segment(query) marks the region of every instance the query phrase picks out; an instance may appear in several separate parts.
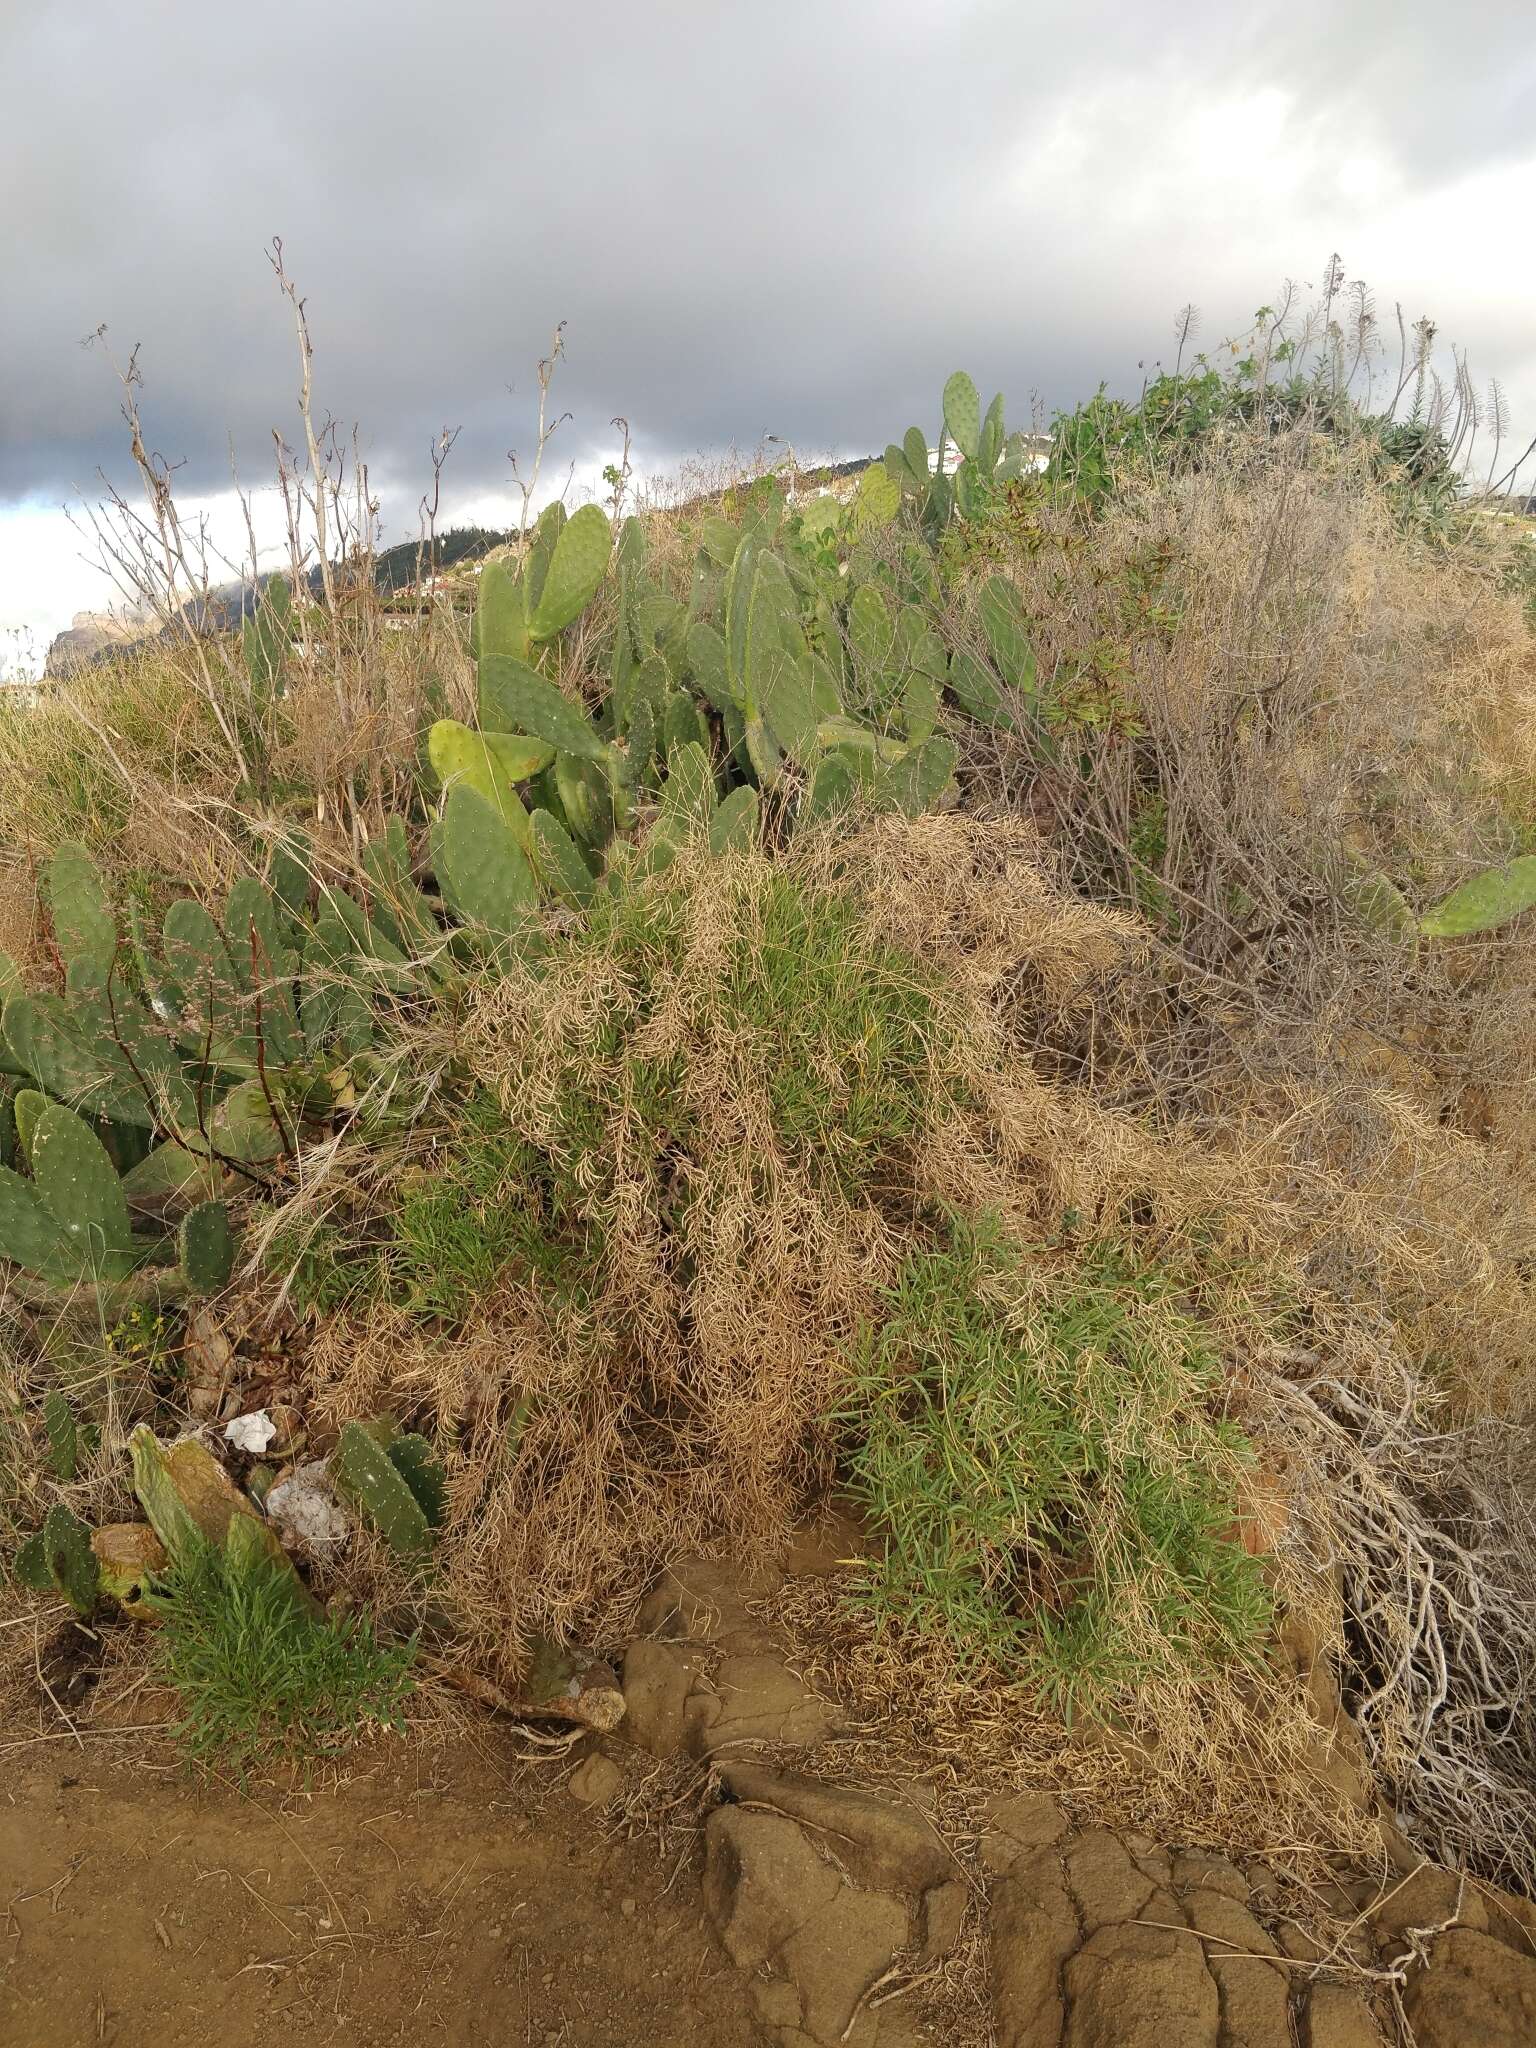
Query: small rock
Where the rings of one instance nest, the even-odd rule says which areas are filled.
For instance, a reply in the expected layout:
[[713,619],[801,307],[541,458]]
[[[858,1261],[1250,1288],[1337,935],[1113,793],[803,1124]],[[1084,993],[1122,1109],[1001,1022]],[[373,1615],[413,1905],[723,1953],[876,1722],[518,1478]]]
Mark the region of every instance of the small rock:
[[803,1832],[789,1819],[726,1805],[712,1813],[706,1827],[706,1862],[703,1887],[704,1902],[715,1930],[733,1961],[744,1971],[756,1970],[779,1951],[811,1916],[828,1908],[840,1887],[840,1878],[814,1851]]
[[999,2048],[1059,2048],[1064,2018],[1061,1990],[1061,1968],[1080,1942],[1078,1919],[1065,1886],[1059,1854],[1049,1847],[1021,1853],[992,1890],[990,1971]]
[[866,1892],[843,1883],[828,1908],[808,1919],[780,1952],[778,1962],[801,1995],[802,2011],[801,2027],[811,2040],[828,2048],[845,2041],[861,2001],[909,1942],[910,1922],[904,1906],[885,1893]]
[[628,1739],[653,1755],[664,1758],[678,1754],[684,1746],[684,1707],[697,1671],[697,1659],[668,1643],[641,1639],[630,1644],[623,1661],[622,1689],[625,1703],[624,1732]]
[[[1079,1911],[1084,1933],[1090,1935],[1105,1925],[1134,1919],[1144,1911],[1155,1889],[1152,1881],[1137,1867],[1123,1843],[1111,1830],[1089,1829],[1067,1843],[1064,1854],[1067,1881]],[[1182,1923],[1182,1913],[1173,1916]]]
[[1218,1991],[1195,1936],[1154,1928],[1118,1924],[1100,1928],[1068,1962],[1064,1974],[1068,2013],[1063,2048],[1185,2048],[1219,2048],[1220,2006]]
[[715,1560],[696,1557],[679,1560],[665,1572],[641,1608],[638,1627],[643,1635],[711,1644],[753,1626],[744,1599],[771,1595],[783,1580],[776,1568],[764,1566],[754,1573],[728,1567]]
[[1311,1986],[1301,2021],[1301,2048],[1384,2048],[1383,2037],[1373,2017],[1357,1992],[1344,1984],[1320,1982]]
[[1219,1891],[1201,1888],[1188,1893],[1182,1902],[1185,1915],[1194,1931],[1211,1939],[1213,1956],[1224,1949],[1273,1956],[1277,1954],[1275,1943],[1260,1924],[1242,1903]]
[[711,1690],[695,1689],[686,1700],[685,1728],[689,1750],[700,1756],[714,1754],[728,1746],[751,1742],[812,1746],[829,1738],[840,1729],[843,1720],[836,1708],[813,1693],[777,1654],[756,1654],[726,1657],[715,1674]]
[[637,1901],[632,1897],[626,1897],[621,1900],[620,1907],[621,1915],[626,1918],[633,1918],[637,1911]]
[[1023,1792],[990,1799],[985,1809],[987,1831],[982,1837],[981,1854],[985,1866],[996,1874],[1008,1870],[1024,1849],[1035,1850],[1060,1841],[1069,1828],[1066,1816],[1055,1800],[1041,1792]]
[[1443,1868],[1425,1863],[1409,1877],[1388,1888],[1378,1904],[1372,1904],[1367,1918],[1389,1955],[1402,1954],[1408,1945],[1404,1938],[1410,1930],[1439,1929],[1451,1923],[1485,1933],[1490,1923],[1483,1896],[1474,1884]]
[[722,1769],[722,1783],[739,1803],[781,1813],[800,1823],[855,1882],[869,1889],[920,1894],[954,1877],[955,1863],[937,1832],[922,1816],[868,1790],[835,1785],[801,1773],[777,1772],[753,1765],[732,1763]]
[[1172,1858],[1171,1881],[1181,1890],[1197,1887],[1217,1891],[1239,1902],[1248,1901],[1251,1889],[1249,1881],[1241,1870],[1226,1858],[1184,1851]]
[[1414,1971],[1402,1998],[1404,2006],[1419,2048],[1524,2048],[1536,2040],[1536,1959],[1520,1956],[1489,1935],[1459,1927],[1439,1938],[1432,1947],[1428,1966]]
[[562,1644],[549,1637],[535,1639],[529,1672],[516,1705],[534,1717],[565,1721],[607,1734],[619,1726],[626,1712],[618,1677],[608,1662],[583,1647]]
[[613,1761],[599,1752],[594,1752],[577,1767],[567,1782],[567,1790],[580,1804],[590,1807],[603,1807],[615,1800],[624,1788],[624,1774]]
[[969,1887],[956,1878],[934,1886],[923,1895],[919,1968],[925,1968],[949,1955],[959,1944],[969,1897]]

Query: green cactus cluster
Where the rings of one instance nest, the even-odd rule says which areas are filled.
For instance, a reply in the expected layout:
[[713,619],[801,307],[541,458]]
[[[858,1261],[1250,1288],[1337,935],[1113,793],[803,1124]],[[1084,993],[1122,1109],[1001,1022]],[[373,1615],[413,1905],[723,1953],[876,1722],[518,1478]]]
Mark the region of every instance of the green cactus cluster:
[[1342,901],[1359,919],[1388,941],[1405,945],[1421,939],[1440,940],[1479,936],[1494,931],[1536,907],[1536,856],[1525,854],[1500,867],[1480,870],[1422,913],[1416,913],[1407,898],[1390,878],[1357,858],[1352,860],[1341,886]]
[[[432,729],[427,752],[441,791],[432,858],[444,902],[458,919],[503,934],[525,933],[545,902],[578,905],[633,866],[615,859],[620,841],[645,839],[655,866],[693,829],[721,847],[744,842],[760,827],[759,795],[771,794],[784,830],[855,802],[914,813],[953,798],[954,747],[939,731],[946,691],[970,715],[1009,725],[1017,695],[1033,691],[1033,662],[1005,594],[992,603],[991,661],[972,655],[955,669],[924,611],[881,569],[862,574],[837,554],[898,517],[903,487],[891,460],[867,469],[848,508],[829,496],[793,513],[774,478],[759,479],[737,502],[738,517],[704,516],[686,601],[649,581],[643,527],[627,519],[612,550],[595,509],[539,521],[519,571],[495,561],[484,570],[472,640],[477,659],[478,729],[444,719]],[[585,612],[606,580],[612,595],[612,628],[600,695],[579,699],[558,674],[556,637]],[[982,417],[965,378],[947,387],[947,416],[980,475],[1003,476],[1023,458],[1004,438],[1000,400]],[[912,578],[932,582],[932,561],[919,546]]]
[[16,1577],[28,1590],[61,1595],[81,1619],[90,1619],[100,1598],[100,1566],[92,1548],[90,1527],[62,1503],[56,1502],[49,1510],[41,1528],[22,1543],[13,1560]]
[[[304,848],[296,841],[273,854],[265,883],[249,875],[233,884],[218,915],[190,898],[172,904],[154,938],[136,908],[129,909],[129,944],[122,943],[100,873],[82,847],[63,845],[47,866],[44,888],[65,977],[62,993],[28,991],[13,963],[0,955],[0,1089],[0,1253],[47,1286],[118,1285],[139,1274],[201,1294],[227,1285],[234,1251],[223,1196],[231,1179],[260,1178],[295,1147],[306,1120],[327,1116],[350,1067],[372,1042],[376,993],[414,989],[420,945],[440,939],[438,923],[411,875],[403,824],[393,819],[364,857],[373,888],[368,906],[340,888],[320,886],[315,903]],[[180,1214],[174,1241],[134,1227]]]
[[[909,428],[901,444],[890,443],[884,455],[885,469],[904,497],[915,501],[923,527],[931,532],[943,529],[956,514],[967,519],[979,517],[988,508],[998,488],[1022,476],[1028,464],[1028,450],[1024,435],[1007,433],[1002,393],[996,394],[983,415],[977,388],[968,373],[956,371],[944,386],[937,460],[930,462],[928,439],[919,427]],[[952,472],[945,474],[945,453],[951,442],[961,458]]]
[[274,574],[256,595],[253,612],[243,620],[241,633],[242,655],[253,694],[267,695],[276,691],[288,659],[293,635],[291,587],[285,577]]
[[[263,1181],[297,1153],[306,1124],[325,1123],[368,1058],[381,1006],[451,983],[456,964],[511,939],[532,949],[550,907],[570,912],[667,864],[690,839],[720,853],[815,824],[854,804],[913,813],[954,801],[956,749],[942,729],[946,703],[998,726],[1028,726],[1047,746],[1028,634],[1013,586],[995,576],[979,592],[979,644],[951,655],[930,620],[938,591],[928,528],[941,484],[943,523],[1022,458],[996,399],[983,415],[971,380],[958,372],[944,388],[944,425],[966,461],[953,478],[929,477],[925,439],[916,429],[860,478],[851,505],[827,498],[796,509],[768,476],[700,520],[686,599],[651,578],[642,524],[626,519],[616,537],[599,507],[545,512],[515,562],[486,564],[470,636],[477,665],[477,722],[438,721],[426,745],[439,796],[430,834],[431,894],[417,879],[404,819],[392,816],[362,851],[366,895],[324,882],[298,834],[271,852],[264,879],[243,875],[218,907],[187,898],[172,904],[155,932],[133,906],[124,940],[98,868],[81,846],[61,846],[47,868],[46,891],[64,989],[39,993],[0,955],[0,1253],[48,1286],[120,1285],[145,1271],[205,1293],[226,1284],[233,1254],[225,1198],[234,1183]],[[274,577],[242,632],[252,687],[277,687],[292,638],[292,596]],[[142,1231],[144,1219],[175,1224],[175,1240]]]
[[52,1388],[46,1396],[43,1407],[43,1419],[49,1447],[48,1460],[54,1475],[62,1484],[72,1483],[77,1475],[81,1442],[80,1430],[68,1401],[60,1389]]
[[1523,855],[1500,867],[1476,873],[1420,917],[1417,928],[1426,937],[1438,939],[1481,934],[1498,928],[1536,905],[1536,855]]
[[400,1433],[386,1417],[366,1423],[351,1421],[343,1426],[329,1468],[337,1489],[358,1508],[394,1551],[403,1556],[419,1555],[430,1549],[436,1529],[442,1522],[444,1503],[443,1467],[425,1438],[415,1433]]
[[127,1194],[135,1175],[121,1176],[106,1147],[84,1119],[58,1103],[43,1104],[28,1146],[31,1179],[0,1165],[0,1254],[47,1286],[71,1291],[84,1286],[112,1287],[143,1274],[159,1285],[202,1294],[216,1293],[228,1284],[234,1256],[227,1208],[222,1200],[201,1201],[182,1219],[178,1243],[166,1237],[134,1232]]

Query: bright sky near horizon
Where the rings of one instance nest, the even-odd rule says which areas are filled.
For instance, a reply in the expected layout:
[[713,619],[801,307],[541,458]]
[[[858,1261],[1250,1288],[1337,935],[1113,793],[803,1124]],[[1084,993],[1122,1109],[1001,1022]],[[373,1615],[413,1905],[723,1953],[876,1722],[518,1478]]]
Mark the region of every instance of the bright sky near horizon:
[[[146,428],[225,554],[244,552],[229,460],[252,485],[269,475],[272,428],[295,435],[292,333],[262,250],[275,232],[310,306],[319,403],[362,428],[389,541],[413,535],[433,434],[459,424],[440,523],[512,517],[506,451],[531,442],[532,368],[556,319],[567,319],[558,464],[592,480],[628,418],[642,470],[665,471],[693,451],[780,434],[805,451],[862,453],[935,414],[942,376],[959,364],[1008,397],[1013,418],[1140,382],[1141,365],[1171,356],[1173,316],[1186,300],[1202,309],[1197,343],[1213,350],[1294,279],[1309,296],[1332,249],[1373,289],[1395,361],[1395,302],[1467,351],[1479,389],[1499,378],[1519,434],[1536,435],[1536,34],[1525,6],[1470,0],[1451,33],[1425,0],[1229,7],[1193,0],[1172,18],[1127,2],[787,0],[769,12],[671,0],[643,8],[585,0],[557,12],[510,0],[446,0],[427,15],[401,0],[343,0],[318,14],[299,0],[274,0],[255,35],[247,18],[174,0],[129,15],[86,0],[73,9],[6,9],[0,89],[0,364],[0,674],[113,592],[62,509],[130,476],[110,368],[80,340],[104,321],[119,355],[140,343]],[[277,540],[276,500],[257,495],[259,538]]]

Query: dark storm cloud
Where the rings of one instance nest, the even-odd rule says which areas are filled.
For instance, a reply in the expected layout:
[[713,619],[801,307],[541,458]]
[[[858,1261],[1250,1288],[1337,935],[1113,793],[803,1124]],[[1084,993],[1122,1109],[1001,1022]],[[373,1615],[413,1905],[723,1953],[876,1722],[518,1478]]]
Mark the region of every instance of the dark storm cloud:
[[[1174,306],[1203,283],[1152,264],[1109,277],[1033,208],[1009,168],[1059,109],[1118,80],[1153,99],[1174,126],[1209,97],[1276,86],[1292,96],[1313,133],[1349,136],[1426,187],[1530,150],[1536,45],[1524,6],[1463,6],[1450,32],[1427,3],[1151,6],[924,0],[664,0],[530,6],[511,0],[155,4],[21,7],[4,0],[0,126],[0,497],[57,497],[125,465],[115,397],[102,351],[78,345],[102,321],[118,354],[141,342],[151,438],[197,491],[226,483],[230,441],[247,476],[264,471],[274,423],[292,429],[293,341],[262,250],[275,231],[310,302],[321,400],[368,428],[376,473],[416,480],[437,427],[465,424],[455,463],[459,488],[504,478],[506,446],[528,435],[530,370],[556,317],[569,321],[559,403],[576,413],[569,453],[602,437],[610,413],[627,413],[646,448],[675,451],[778,431],[805,446],[873,447],[917,411],[958,356],[1017,401],[1065,402],[1160,344]],[[1254,303],[1299,254],[1266,232],[1265,195],[1256,191],[1244,303]],[[1110,218],[1140,168],[1103,135],[1080,173]]]

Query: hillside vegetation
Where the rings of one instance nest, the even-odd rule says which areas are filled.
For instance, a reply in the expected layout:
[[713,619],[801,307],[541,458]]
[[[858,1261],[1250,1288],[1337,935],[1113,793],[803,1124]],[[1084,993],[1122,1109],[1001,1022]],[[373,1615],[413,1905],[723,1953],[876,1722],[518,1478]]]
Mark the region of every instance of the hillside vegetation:
[[[1433,420],[1374,417],[1352,398],[1336,345],[1291,351],[1269,347],[1059,420],[1044,473],[963,373],[944,386],[938,473],[915,426],[840,497],[768,472],[638,505],[619,467],[610,506],[548,507],[483,562],[457,561],[408,608],[382,594],[336,473],[297,472],[295,559],[236,637],[199,638],[166,592],[167,635],[0,719],[0,831],[5,839],[0,1528],[14,1596],[162,1623],[107,1635],[178,1688],[193,1750],[314,1756],[399,1718],[413,1671],[454,1672],[505,1698],[619,1638],[658,1568],[686,1547],[765,1552],[832,1498],[856,1511],[861,1539],[814,1621],[842,1685],[881,1693],[913,1742],[1017,1782],[1061,1767],[1133,1819],[1177,1817],[1197,1840],[1357,1843],[1381,1811],[1428,1849],[1528,1888],[1536,1878],[1532,1449],[1536,679],[1530,540],[1459,490]],[[123,559],[186,561],[173,503],[151,471],[148,511],[122,528]],[[1357,1783],[1318,1763],[1318,1693],[1334,1686],[1358,1729]],[[224,1424],[256,1412],[272,1430],[232,1446]]]

